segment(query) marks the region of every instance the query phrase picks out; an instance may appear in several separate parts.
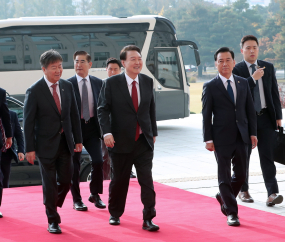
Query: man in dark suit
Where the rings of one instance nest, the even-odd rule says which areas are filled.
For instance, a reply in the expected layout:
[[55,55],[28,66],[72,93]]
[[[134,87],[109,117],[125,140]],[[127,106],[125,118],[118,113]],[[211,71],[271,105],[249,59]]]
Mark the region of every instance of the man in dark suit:
[[[1,117],[0,124],[0,129],[4,131],[0,131],[5,133],[5,135],[4,139],[0,138],[0,155],[1,157],[2,150],[9,149],[12,145],[12,131],[10,121],[10,117],[9,110],[7,106],[6,97],[6,92],[4,89],[0,88],[0,119]],[[1,206],[3,191],[3,178],[4,178],[2,173],[0,169],[0,206]],[[3,216],[1,212],[0,213],[0,218],[4,217]],[[0,165],[2,163],[0,158]],[[5,139],[6,136],[6,141]]]
[[[218,180],[220,193],[217,194],[216,197],[221,206],[222,213],[227,216],[227,222],[229,226],[239,226],[238,211],[236,197],[246,177],[246,168],[248,148],[250,146],[255,147],[257,143],[256,132],[256,118],[252,99],[247,81],[243,78],[233,75],[232,72],[235,64],[233,51],[226,47],[222,47],[216,51],[214,57],[216,66],[219,73],[217,77],[204,84],[203,88],[202,99],[203,106],[202,110],[203,118],[203,130],[204,142],[206,142],[206,149],[210,151],[214,151],[218,166]],[[233,174],[231,178],[231,161],[233,165]]]
[[72,84],[70,82],[60,79],[62,72],[62,58],[60,54],[54,50],[49,50],[42,54],[40,58],[40,62],[45,76],[27,89],[24,105],[24,131],[26,154],[26,159],[33,165],[36,154],[39,159],[43,190],[44,202],[48,219],[48,231],[51,233],[62,233],[58,223],[62,222],[57,211],[57,207],[61,207],[70,188],[73,171],[72,162],[72,156],[74,152],[74,142],[76,152],[81,152],[82,148],[82,141],[80,123],[80,118],[78,112]]
[[157,134],[157,129],[155,113],[155,106],[153,92],[153,80],[149,77],[140,73],[143,65],[140,49],[136,46],[130,45],[123,48],[120,54],[120,59],[125,69],[125,73],[107,78],[103,83],[102,91],[100,92],[98,112],[99,122],[103,132],[104,137],[104,141],[110,152],[113,177],[110,183],[109,192],[109,206],[110,218],[109,223],[112,225],[119,225],[121,217],[124,211],[132,165],[134,164],[136,168],[138,180],[141,187],[141,199],[144,206],[143,213],[143,229],[151,231],[155,231],[160,228],[151,221],[156,216],[155,203],[155,194],[151,170],[152,170],[152,164],[154,144]]
[[[243,37],[240,44],[241,46],[241,53],[243,54],[244,60],[236,65],[233,71],[234,74],[246,78],[249,84],[255,107],[257,119],[257,127],[258,149],[261,167],[265,184],[267,190],[268,198],[266,202],[267,207],[282,203],[283,199],[282,195],[278,195],[279,191],[276,176],[276,168],[273,159],[273,155],[274,133],[278,126],[281,126],[282,112],[276,77],[275,75],[274,66],[270,63],[258,59],[259,45],[256,36],[248,35]],[[254,202],[248,191],[249,190],[248,181],[248,171],[245,183],[243,185],[239,194],[239,198],[244,202]],[[251,153],[249,152],[249,158]]]
[[[11,165],[12,160],[13,160],[17,163],[18,163],[18,159],[21,161],[25,160],[24,159],[24,142],[23,133],[19,122],[18,119],[17,113],[13,111],[9,110],[11,123],[13,141],[12,145],[10,149],[6,149],[6,151],[2,151],[1,162],[1,171],[3,175],[3,187],[5,188],[9,188],[9,181]],[[14,139],[16,139],[17,149],[17,151],[15,146]]]
[[[81,125],[83,141],[83,144],[87,151],[90,155],[92,160],[91,167],[91,171],[90,192],[89,201],[95,204],[96,207],[102,209],[107,207],[102,201],[99,195],[103,193],[103,162],[100,137],[101,139],[101,132],[97,116],[97,104],[102,84],[102,80],[90,75],[89,74],[89,70],[92,66],[91,57],[86,51],[76,51],[73,56],[76,75],[67,80],[72,83],[77,103],[78,112],[81,117]],[[71,190],[73,198],[73,208],[78,211],[87,211],[87,206],[82,201],[79,188],[80,178],[79,174],[80,170],[80,161],[81,153],[75,153],[73,157],[74,171],[73,177],[72,179],[73,183],[71,187]]]

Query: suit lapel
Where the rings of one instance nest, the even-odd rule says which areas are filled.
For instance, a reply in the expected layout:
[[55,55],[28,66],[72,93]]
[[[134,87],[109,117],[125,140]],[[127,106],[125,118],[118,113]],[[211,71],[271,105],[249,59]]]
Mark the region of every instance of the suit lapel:
[[97,89],[96,83],[95,82],[90,75],[89,78],[90,81],[93,94],[94,104],[94,109],[97,109],[97,105],[98,99],[97,93],[99,93]]
[[66,98],[68,98],[66,94],[66,90],[63,88],[65,87],[64,83],[62,79],[60,79],[59,82],[59,89],[61,97],[61,114],[63,117],[65,110],[67,110],[67,108],[65,106],[65,104],[67,104]]
[[136,112],[133,104],[132,99],[130,95],[129,90],[127,84],[126,78],[125,77],[125,73],[122,73],[121,76],[120,80],[118,82],[121,93],[122,91],[123,96],[127,101],[130,106],[134,112]]
[[241,94],[242,88],[240,82],[238,81],[236,76],[234,74],[233,76],[235,81],[236,89],[236,106],[237,106],[239,98],[240,92]]
[[138,109],[139,112],[141,105],[142,107],[143,100],[145,96],[145,90],[146,92],[145,87],[143,80],[143,79],[140,74],[138,75],[139,81],[140,97],[140,103]]
[[216,85],[220,90],[232,104],[234,104],[227,91],[222,81],[218,75],[216,78]]
[[50,103],[57,113],[59,116],[60,114],[57,107],[53,97],[47,84],[45,80],[44,79],[43,77],[40,82],[41,82],[42,88],[42,90],[41,90],[44,95],[49,103]]
[[73,86],[76,99],[79,111],[80,114],[81,112],[81,99],[79,90],[78,83],[76,76],[76,75],[69,80],[72,82]]
[[242,69],[241,67],[243,74],[243,76],[248,77],[252,76],[251,75],[249,72],[249,70],[247,65],[244,60],[242,63]]

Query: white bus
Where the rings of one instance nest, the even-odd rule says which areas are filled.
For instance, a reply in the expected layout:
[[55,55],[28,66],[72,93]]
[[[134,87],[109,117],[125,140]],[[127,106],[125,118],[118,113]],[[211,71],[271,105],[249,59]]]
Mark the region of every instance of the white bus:
[[62,78],[67,79],[75,74],[73,67],[73,53],[78,50],[84,50],[91,54],[93,64],[90,74],[102,79],[107,78],[106,67],[106,60],[110,57],[119,58],[119,54],[122,48],[127,45],[136,45],[141,48],[144,66],[141,72],[154,78],[154,90],[157,114],[157,120],[183,118],[189,116],[189,85],[185,71],[182,55],[179,47],[186,44],[192,49],[191,53],[196,61],[196,66],[200,63],[197,45],[193,41],[177,40],[175,27],[169,19],[159,16],[150,16],[146,15],[120,18],[109,16],[78,16],[56,17],[29,17],[0,20],[0,87],[4,88],[12,96],[23,102],[26,89],[43,76],[39,62],[40,55],[47,50],[54,49],[62,55],[64,69]]

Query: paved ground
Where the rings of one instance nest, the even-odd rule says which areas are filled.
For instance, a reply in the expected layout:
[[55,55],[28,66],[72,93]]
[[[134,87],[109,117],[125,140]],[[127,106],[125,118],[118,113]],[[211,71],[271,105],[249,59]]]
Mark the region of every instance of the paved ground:
[[[153,173],[154,180],[168,185],[180,188],[185,190],[212,197],[218,192],[217,173],[216,161],[213,153],[206,150],[202,138],[202,114],[193,114],[188,118],[176,120],[162,121],[158,121],[158,134],[157,141],[155,145],[155,149]],[[278,214],[285,216],[285,202],[272,208],[268,208],[265,204],[267,197],[266,191],[263,180],[259,163],[258,152],[256,148],[252,153],[250,165],[250,176],[249,180],[250,186],[250,192],[255,201],[253,204],[239,203],[246,206]],[[277,171],[277,178],[280,192],[285,198],[285,166],[276,163]],[[283,110],[283,117],[285,113],[285,110]]]

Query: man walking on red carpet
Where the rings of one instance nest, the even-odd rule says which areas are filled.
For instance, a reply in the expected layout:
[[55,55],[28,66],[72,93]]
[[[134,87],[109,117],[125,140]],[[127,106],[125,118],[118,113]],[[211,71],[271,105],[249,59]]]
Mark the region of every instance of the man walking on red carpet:
[[130,45],[123,48],[120,54],[121,63],[125,68],[125,73],[107,78],[103,83],[102,89],[99,98],[98,113],[99,122],[103,131],[104,141],[109,150],[112,164],[113,177],[110,183],[109,192],[109,206],[110,218],[109,223],[112,225],[120,225],[120,218],[124,212],[129,183],[131,169],[134,163],[136,170],[139,183],[141,187],[141,200],[144,206],[143,213],[143,230],[156,231],[160,228],[151,221],[156,216],[155,203],[155,194],[152,176],[152,164],[154,144],[157,134],[157,129],[155,111],[155,106],[153,92],[153,80],[149,77],[140,73],[143,65],[141,51],[137,46]]
[[[221,211],[227,218],[227,222],[229,226],[239,226],[238,209],[236,198],[242,185],[246,178],[248,147],[251,144],[253,149],[257,146],[256,129],[256,117],[253,103],[249,87],[246,79],[240,77],[232,74],[235,64],[233,51],[226,47],[222,47],[216,51],[214,57],[216,66],[219,73],[217,77],[204,84],[203,88],[202,99],[203,106],[202,110],[203,118],[203,130],[204,142],[206,142],[206,149],[210,151],[214,151],[218,167],[218,180],[220,193],[217,194],[216,197],[221,206]],[[231,162],[233,165],[233,174],[231,178]]]
[[49,50],[42,54],[40,58],[40,63],[45,76],[27,89],[24,105],[24,131],[26,154],[26,158],[30,164],[34,164],[35,156],[39,159],[42,182],[44,202],[48,219],[48,232],[57,234],[62,232],[59,226],[61,219],[57,211],[57,207],[61,207],[70,188],[73,171],[72,164],[72,156],[74,152],[74,141],[75,143],[75,152],[81,152],[82,148],[81,125],[76,102],[72,85],[70,82],[60,79],[63,70],[62,65],[63,60],[60,54],[54,50]]

